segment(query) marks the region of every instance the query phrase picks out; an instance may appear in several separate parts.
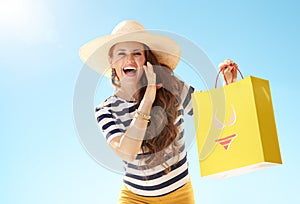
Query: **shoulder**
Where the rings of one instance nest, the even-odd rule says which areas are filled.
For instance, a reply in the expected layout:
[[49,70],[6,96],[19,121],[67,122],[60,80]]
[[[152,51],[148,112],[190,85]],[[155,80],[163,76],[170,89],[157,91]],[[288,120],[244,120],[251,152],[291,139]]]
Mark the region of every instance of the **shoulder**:
[[117,107],[123,103],[125,102],[121,100],[114,96],[110,96],[101,103],[95,106],[95,112],[97,112],[103,109],[112,109],[113,107]]

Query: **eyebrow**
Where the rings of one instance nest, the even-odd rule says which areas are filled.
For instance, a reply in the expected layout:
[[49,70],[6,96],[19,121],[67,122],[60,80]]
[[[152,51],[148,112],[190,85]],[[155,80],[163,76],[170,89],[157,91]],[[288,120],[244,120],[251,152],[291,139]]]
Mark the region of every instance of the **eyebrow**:
[[[119,48],[121,49],[115,50],[118,51],[127,51],[127,49]],[[134,49],[133,52],[139,51],[143,51],[140,49]]]

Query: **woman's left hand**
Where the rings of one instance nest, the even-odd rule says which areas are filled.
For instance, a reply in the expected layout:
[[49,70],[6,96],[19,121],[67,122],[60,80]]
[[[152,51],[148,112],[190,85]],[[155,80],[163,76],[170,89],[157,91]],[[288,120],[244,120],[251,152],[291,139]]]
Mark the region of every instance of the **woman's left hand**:
[[219,64],[219,67],[222,72],[224,80],[227,84],[235,82],[237,79],[237,73],[238,65],[233,61],[229,59],[226,59],[225,61]]

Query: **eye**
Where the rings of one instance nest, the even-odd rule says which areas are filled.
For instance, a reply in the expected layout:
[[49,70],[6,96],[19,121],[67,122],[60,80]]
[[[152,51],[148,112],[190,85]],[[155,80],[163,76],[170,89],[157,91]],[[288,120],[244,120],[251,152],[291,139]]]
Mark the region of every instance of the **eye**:
[[134,56],[139,56],[143,54],[140,52],[136,52],[132,54],[136,55]]
[[118,56],[124,56],[125,54],[125,52],[120,52],[119,51]]

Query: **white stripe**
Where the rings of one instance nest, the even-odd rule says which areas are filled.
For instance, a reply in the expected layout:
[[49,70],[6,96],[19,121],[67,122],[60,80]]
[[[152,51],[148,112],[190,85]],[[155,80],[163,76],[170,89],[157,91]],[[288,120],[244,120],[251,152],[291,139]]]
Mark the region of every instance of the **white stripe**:
[[128,109],[134,106],[134,104],[132,104],[124,103],[124,102],[119,104],[118,106],[108,107],[108,105],[112,104],[118,101],[121,101],[119,100],[114,100],[110,101],[110,100],[105,103],[99,104],[99,105],[95,107],[101,110],[95,112],[97,113],[94,113],[98,116],[105,113],[104,112],[104,111],[109,114],[111,113],[107,110],[113,110],[115,112],[119,112],[125,109]]
[[136,112],[127,112],[123,115],[120,115],[114,114],[116,118],[120,119],[122,123],[123,122],[124,122],[128,120],[133,118],[134,117],[134,113]]
[[176,169],[168,173],[168,174],[158,178],[152,180],[148,180],[144,181],[133,178],[126,176],[124,176],[124,180],[128,181],[135,184],[143,186],[154,186],[165,182],[175,177],[185,171],[188,168],[187,163],[187,162],[183,164],[183,165]]
[[[119,99],[115,97],[112,97],[103,105],[106,106],[110,104],[113,104],[118,102],[119,103],[118,106],[111,107],[115,110],[123,110],[121,109],[129,108],[135,105],[137,103],[132,103],[122,100]],[[116,108],[118,109],[115,109]]]
[[188,93],[189,89],[190,86],[187,84],[185,82],[182,90],[181,97],[182,103],[183,103]]
[[107,143],[110,144],[111,140],[113,140],[115,138],[123,135],[123,133],[117,133],[112,135],[107,139]]
[[95,112],[95,118],[97,119],[100,115],[105,114],[111,114],[106,110],[108,109],[103,108],[102,107],[99,111]]
[[187,114],[192,108],[192,102],[191,99],[185,109],[185,112],[183,113]]

